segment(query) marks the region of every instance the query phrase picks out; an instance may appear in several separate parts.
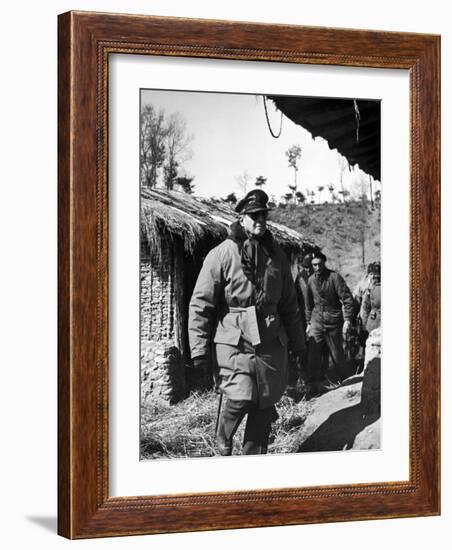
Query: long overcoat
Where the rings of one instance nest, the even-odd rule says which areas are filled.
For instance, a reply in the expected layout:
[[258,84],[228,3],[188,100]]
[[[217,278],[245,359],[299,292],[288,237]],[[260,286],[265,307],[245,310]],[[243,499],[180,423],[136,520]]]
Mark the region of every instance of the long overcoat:
[[258,313],[253,305],[253,285],[243,271],[238,245],[234,240],[227,239],[209,252],[205,259],[191,298],[189,312],[189,339],[192,357],[209,356],[212,337],[215,344],[216,356],[221,378],[220,388],[229,399],[254,401],[261,408],[269,407],[278,401],[286,389],[288,373],[288,341],[293,352],[301,351],[306,346],[293,282],[287,257],[280,247],[274,242],[270,253],[262,251],[258,256],[257,267],[264,281],[265,297],[263,309]]

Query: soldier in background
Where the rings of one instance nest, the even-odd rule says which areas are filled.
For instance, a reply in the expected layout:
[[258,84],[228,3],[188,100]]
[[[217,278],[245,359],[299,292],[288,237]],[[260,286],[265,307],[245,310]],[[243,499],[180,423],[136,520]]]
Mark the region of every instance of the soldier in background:
[[371,274],[375,261],[368,264],[366,273],[358,282],[353,292],[353,296],[355,303],[356,314],[360,313],[363,297],[367,290],[371,287],[373,283],[373,279]]
[[381,266],[380,262],[373,262],[370,273],[372,281],[372,283],[363,296],[362,304],[360,312],[360,316],[367,335],[373,330],[381,325]]
[[326,378],[326,373],[330,355],[338,373],[340,377],[345,368],[345,358],[343,350],[343,337],[348,334],[354,314],[354,304],[351,292],[340,274],[326,267],[326,256],[321,252],[313,252],[311,263],[314,273],[308,278],[308,287],[306,309],[308,343],[309,353],[308,351],[307,379],[311,396],[319,393],[322,383]]
[[364,366],[364,357],[366,341],[369,333],[366,329],[366,322],[363,321],[363,302],[365,297],[371,290],[374,284],[374,278],[373,273],[375,266],[380,262],[372,262],[368,264],[366,273],[357,284],[353,292],[353,296],[355,304],[355,328],[360,349],[358,354],[361,368]]

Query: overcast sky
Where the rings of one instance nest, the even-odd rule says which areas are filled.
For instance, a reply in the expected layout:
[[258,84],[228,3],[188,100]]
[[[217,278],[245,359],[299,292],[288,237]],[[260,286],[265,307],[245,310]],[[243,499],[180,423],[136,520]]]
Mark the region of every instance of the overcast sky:
[[[302,151],[297,178],[299,190],[305,194],[309,190],[317,191],[318,185],[324,185],[326,189],[322,193],[322,201],[330,198],[326,187],[331,183],[340,190],[340,155],[335,151],[331,151],[326,141],[321,138],[313,140],[310,133],[283,116],[282,133],[278,139],[272,138],[267,124],[262,96],[254,95],[172,91],[142,90],[142,104],[151,103],[157,110],[163,109],[167,115],[178,112],[186,122],[188,133],[194,135],[191,145],[192,157],[181,166],[188,176],[194,177],[195,194],[206,197],[224,197],[232,192],[241,195],[235,178],[247,170],[253,184],[257,176],[264,176],[267,180],[264,190],[278,200],[289,191],[288,185],[294,182],[294,170],[289,166],[285,153],[293,144],[301,145]],[[368,176],[357,170],[350,172],[346,170],[343,177],[344,187],[353,192],[363,178],[368,182]],[[279,132],[281,113],[275,110],[272,101],[267,101],[269,116],[274,134]]]

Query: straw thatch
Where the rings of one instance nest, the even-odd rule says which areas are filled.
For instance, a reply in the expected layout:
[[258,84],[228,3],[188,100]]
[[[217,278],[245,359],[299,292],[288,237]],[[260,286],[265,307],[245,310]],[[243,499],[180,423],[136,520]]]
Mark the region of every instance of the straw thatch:
[[[142,241],[146,242],[152,255],[161,256],[163,240],[178,238],[182,240],[185,251],[192,256],[199,252],[207,251],[227,237],[229,226],[237,219],[237,215],[228,202],[219,200],[194,197],[182,192],[152,189],[143,189],[141,195],[141,229]],[[317,248],[312,242],[307,240],[298,232],[282,225],[269,221],[268,225],[274,237],[278,243],[289,255],[306,253]]]

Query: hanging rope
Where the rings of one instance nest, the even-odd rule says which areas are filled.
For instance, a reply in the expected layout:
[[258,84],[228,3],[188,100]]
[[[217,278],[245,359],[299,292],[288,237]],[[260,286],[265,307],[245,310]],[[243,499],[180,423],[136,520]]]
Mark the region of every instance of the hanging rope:
[[360,117],[361,119],[360,114],[356,100],[354,100],[354,105],[356,124],[356,141],[358,144],[359,140],[359,135]]
[[273,138],[277,139],[280,137],[282,130],[283,114],[281,110],[281,113],[280,127],[278,135],[275,134],[272,129],[270,123],[267,108],[266,100],[266,96],[264,94],[263,97],[263,101],[265,112],[267,124],[270,132]]

